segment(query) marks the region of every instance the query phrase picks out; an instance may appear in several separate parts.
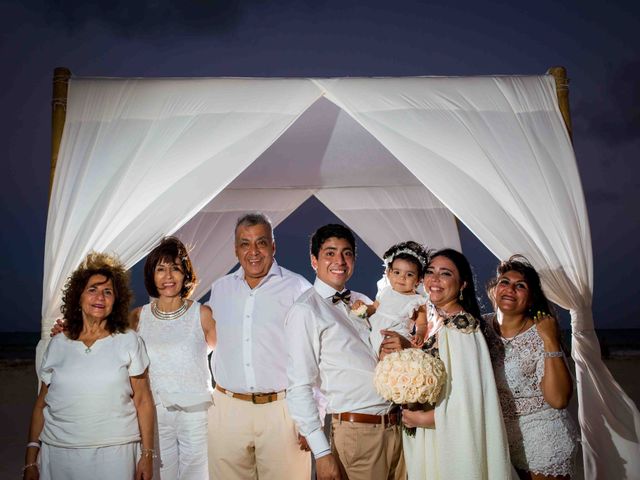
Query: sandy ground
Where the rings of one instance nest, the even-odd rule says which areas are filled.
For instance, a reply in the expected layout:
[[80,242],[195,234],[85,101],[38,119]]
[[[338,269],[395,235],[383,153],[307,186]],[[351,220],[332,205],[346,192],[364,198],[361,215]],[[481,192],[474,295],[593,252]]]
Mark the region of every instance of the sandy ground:
[[[33,362],[29,361],[0,361],[0,384],[2,388],[0,392],[0,480],[20,478],[19,473],[24,460],[24,450],[31,411],[36,394],[37,386]],[[640,406],[640,384],[637,380],[637,373],[640,368],[640,358],[632,359],[615,359],[605,361],[614,377],[636,404]],[[579,460],[578,465],[577,479],[582,479],[581,464]],[[575,395],[572,407],[574,413],[576,408]]]

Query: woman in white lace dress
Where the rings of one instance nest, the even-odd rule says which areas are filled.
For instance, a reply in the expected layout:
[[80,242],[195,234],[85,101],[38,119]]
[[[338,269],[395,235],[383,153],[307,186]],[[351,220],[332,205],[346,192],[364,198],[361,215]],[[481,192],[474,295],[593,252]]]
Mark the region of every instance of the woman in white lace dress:
[[154,465],[156,473],[154,479],[167,480],[208,480],[207,429],[207,410],[212,403],[212,388],[207,359],[208,348],[214,348],[216,343],[215,325],[210,308],[188,299],[196,283],[196,278],[186,247],[176,237],[166,237],[148,255],[144,268],[145,287],[150,296],[155,298],[152,302],[136,309],[130,314],[130,324],[144,340],[150,360],[149,375],[157,412],[158,438],[158,457]]
[[542,290],[539,275],[524,257],[516,255],[498,265],[496,278],[489,283],[488,291],[496,310],[496,314],[485,317],[483,328],[489,346],[509,442],[511,460],[521,479],[568,479],[572,476],[574,459],[577,447],[577,431],[566,409],[572,394],[572,381],[561,346],[558,323],[551,314],[552,308]]

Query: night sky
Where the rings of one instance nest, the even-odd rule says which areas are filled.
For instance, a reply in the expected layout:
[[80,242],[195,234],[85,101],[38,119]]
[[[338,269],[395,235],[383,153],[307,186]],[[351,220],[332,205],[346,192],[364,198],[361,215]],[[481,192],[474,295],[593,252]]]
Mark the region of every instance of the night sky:
[[[72,0],[0,2],[0,16],[4,25],[0,34],[1,82],[3,173],[0,204],[2,261],[2,331],[39,331],[50,156],[51,79],[54,67],[66,66],[77,76],[244,76],[285,77],[540,74],[556,64],[568,68],[575,149],[589,213],[594,253],[595,276],[594,313],[597,328],[640,328],[639,241],[640,181],[639,177],[640,129],[640,4],[629,0],[601,2],[589,1],[487,2],[371,1],[367,2],[286,0],[254,1],[168,0],[119,0],[96,3]],[[276,230],[279,263],[311,278],[306,242],[311,231],[334,217],[316,201],[308,201]],[[463,230],[463,247],[475,267],[481,288],[497,261],[468,232]],[[375,282],[382,272],[379,260],[363,247],[352,286],[373,295]],[[133,274],[140,304],[145,301],[138,267]]]

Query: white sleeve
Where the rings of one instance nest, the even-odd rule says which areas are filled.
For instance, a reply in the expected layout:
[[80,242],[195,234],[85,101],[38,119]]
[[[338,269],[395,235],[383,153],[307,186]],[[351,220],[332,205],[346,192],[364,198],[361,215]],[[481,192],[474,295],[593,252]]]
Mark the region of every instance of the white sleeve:
[[[53,372],[53,369],[51,365],[54,356],[56,355],[51,351],[56,347],[52,347],[52,345],[55,345],[55,336],[49,343],[43,355],[42,361],[38,370],[39,377],[42,382],[46,385],[50,385]],[[59,335],[64,335],[64,333],[60,333]]]
[[288,349],[287,376],[288,374],[287,402],[291,416],[295,422],[301,434],[305,437],[314,456],[318,458],[330,453],[329,443],[324,433],[317,405],[314,396],[313,387],[319,384],[320,373],[319,369],[320,349],[319,335],[313,311],[305,305],[295,304],[288,311],[285,321],[285,331]]
[[141,375],[147,368],[149,364],[149,360],[144,342],[140,336],[133,332],[128,332],[136,337],[135,338],[129,351],[130,359],[130,363],[128,368],[129,376],[134,376]]

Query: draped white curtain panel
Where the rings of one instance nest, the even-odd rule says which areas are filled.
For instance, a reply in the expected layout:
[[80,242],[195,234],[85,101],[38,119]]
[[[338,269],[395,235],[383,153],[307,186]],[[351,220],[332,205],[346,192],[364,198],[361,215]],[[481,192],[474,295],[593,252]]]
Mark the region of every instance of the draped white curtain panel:
[[575,361],[585,473],[586,478],[640,478],[640,413],[610,375],[601,359],[591,311],[593,277],[592,250],[585,202],[571,143],[559,112],[553,77],[535,76],[287,79],[206,78],[198,79],[137,79],[71,78],[66,119],[48,214],[44,265],[41,352],[51,324],[59,314],[60,293],[66,279],[89,250],[115,252],[130,267],[147,254],[162,236],[174,233],[194,247],[192,257],[202,282],[196,296],[201,296],[211,282],[233,267],[233,225],[239,213],[258,209],[270,215],[276,226],[309,197],[314,195],[361,236],[378,256],[392,243],[411,238],[433,246],[460,247],[454,214],[500,259],[517,252],[526,255],[541,274],[545,291],[554,302],[572,312],[572,356]]

